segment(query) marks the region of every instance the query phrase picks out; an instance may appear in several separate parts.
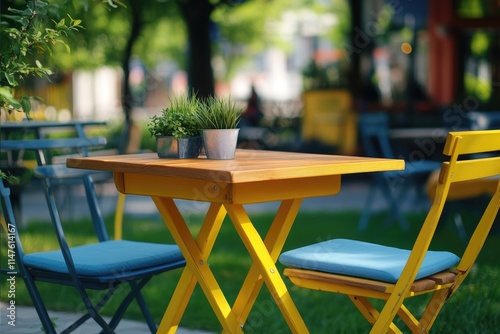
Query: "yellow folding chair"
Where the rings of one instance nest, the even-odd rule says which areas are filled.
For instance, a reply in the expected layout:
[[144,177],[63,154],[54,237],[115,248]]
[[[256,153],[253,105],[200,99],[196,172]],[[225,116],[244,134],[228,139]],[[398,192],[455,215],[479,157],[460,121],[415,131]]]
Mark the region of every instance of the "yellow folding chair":
[[[465,158],[460,156],[478,153],[500,151],[500,130],[470,131],[449,133],[443,153],[451,158],[443,163],[431,208],[423,224],[412,249],[408,250],[352,240],[342,239],[334,239],[284,252],[280,257],[280,262],[286,266],[284,273],[297,286],[312,289],[346,294],[372,326],[371,333],[399,333],[403,332],[393,323],[397,314],[413,333],[428,333],[436,319],[445,302],[455,293],[469,273],[486,239],[498,212],[500,201],[500,186],[498,182],[490,201],[474,230],[461,257],[446,251],[432,251],[428,250],[447,199],[450,195],[450,186],[460,182],[469,182],[500,175],[500,158],[497,154],[491,157],[476,156]],[[421,312],[412,312],[404,305],[405,299],[424,294],[431,294],[427,307]],[[371,302],[372,298],[386,301],[382,308],[376,309]]]

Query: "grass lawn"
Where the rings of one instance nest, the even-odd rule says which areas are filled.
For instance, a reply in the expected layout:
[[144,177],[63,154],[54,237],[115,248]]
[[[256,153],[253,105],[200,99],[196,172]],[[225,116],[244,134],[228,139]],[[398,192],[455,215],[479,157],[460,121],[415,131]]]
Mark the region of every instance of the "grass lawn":
[[[445,306],[432,330],[436,333],[500,333],[500,267],[499,263],[500,245],[500,233],[490,235],[474,269],[462,287]],[[300,213],[285,246],[285,250],[306,244],[339,237],[379,242],[402,247],[410,247],[424,218],[424,214],[413,214],[408,216],[412,230],[403,233],[397,224],[387,226],[383,215],[374,218],[365,232],[357,231],[357,223],[361,214],[357,212],[319,213]],[[370,328],[346,296],[295,288],[285,276],[290,292],[311,333],[366,333]],[[231,305],[234,300],[251,262],[231,223],[227,220],[223,226],[209,263]],[[245,333],[290,333],[267,289],[263,288],[244,328]],[[158,322],[161,318],[176,285],[181,269],[154,278],[143,290],[146,300]],[[181,326],[220,332],[221,328],[201,290],[197,288],[182,320]],[[146,222],[127,218],[124,228],[124,239],[143,240],[155,242],[172,242],[164,223],[153,219]],[[48,308],[52,310],[81,311],[83,307],[72,289],[46,284],[39,284]],[[56,242],[51,235],[49,224],[42,222],[31,222],[24,231],[25,252],[30,252],[36,248],[53,249]],[[463,246],[452,224],[444,224],[439,230],[431,248],[436,249],[448,248],[458,252]],[[84,221],[67,223],[67,236],[71,244],[80,244],[90,241],[90,225]],[[273,218],[271,214],[252,215],[259,232],[265,233]],[[28,305],[30,300],[20,280],[18,280],[16,303]],[[190,227],[196,233],[200,226],[203,217],[190,215],[185,217]],[[127,318],[142,319],[138,309],[134,304],[127,314]],[[1,300],[6,300],[6,280],[0,282]],[[423,301],[417,296],[408,307],[420,308]],[[2,233],[2,268],[5,264],[5,235]],[[473,213],[463,218],[466,226],[470,228]],[[113,308],[106,308],[104,313],[112,312]],[[112,217],[109,217],[109,226],[112,226]]]

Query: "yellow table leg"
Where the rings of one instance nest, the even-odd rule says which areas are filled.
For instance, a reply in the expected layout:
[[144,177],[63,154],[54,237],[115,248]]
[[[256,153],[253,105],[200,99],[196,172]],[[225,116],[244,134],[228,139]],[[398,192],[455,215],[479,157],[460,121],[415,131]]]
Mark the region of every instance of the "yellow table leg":
[[[168,332],[174,334],[177,329],[188,302],[196,285],[196,279],[192,272],[187,268],[185,268],[180,279],[173,296],[161,322],[158,331],[160,333]],[[202,252],[205,256],[204,260],[206,261],[211,250],[226,214],[224,207],[220,204],[212,204],[208,211],[204,222],[199,232],[196,242]]]
[[115,215],[114,226],[114,239],[116,240],[120,240],[122,239],[123,219],[124,212],[124,208],[126,197],[126,195],[122,193],[118,193],[116,209]]
[[[304,322],[291,298],[278,270],[275,265],[275,260],[273,257],[277,258],[277,254],[282,248],[278,246],[286,239],[288,232],[282,233],[273,229],[273,233],[277,233],[275,238],[269,233],[269,240],[276,239],[275,244],[267,246],[262,239],[250,220],[242,205],[232,204],[225,204],[226,209],[239,235],[253,260],[254,264],[259,272],[262,276],[276,303],[293,333],[304,334],[309,332]],[[254,287],[248,283],[245,289]],[[241,292],[243,295],[247,294],[246,290]],[[271,248],[271,253],[267,250]]]
[[[269,230],[264,241],[267,249],[271,255],[272,260],[276,262],[281,251],[302,203],[302,199],[296,199],[283,201]],[[233,310],[242,326],[245,323],[247,318],[264,282],[255,263],[251,267],[242,287],[234,304]]]
[[159,328],[157,333],[166,333],[175,330],[187,304],[182,298],[191,296],[194,285],[192,275],[196,278],[216,315],[222,325],[224,330],[230,333],[243,333],[230,307],[206,261],[212,248],[224,217],[225,213],[219,204],[212,204],[204,224],[196,242],[192,236],[174,202],[171,198],[152,197],[160,213],[186,260],[186,267],[182,275],[183,280],[178,286]]

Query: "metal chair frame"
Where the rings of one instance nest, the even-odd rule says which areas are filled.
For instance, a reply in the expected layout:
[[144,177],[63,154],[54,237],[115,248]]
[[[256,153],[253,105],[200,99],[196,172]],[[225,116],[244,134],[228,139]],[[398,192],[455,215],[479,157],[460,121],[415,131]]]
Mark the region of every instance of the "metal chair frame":
[[[358,225],[359,230],[366,230],[372,213],[372,208],[376,193],[381,192],[389,207],[389,212],[388,221],[397,220],[403,230],[409,229],[409,224],[401,211],[401,205],[407,198],[413,188],[417,198],[423,202],[426,197],[422,179],[426,178],[434,171],[440,169],[440,162],[428,160],[424,160],[413,163],[407,163],[405,171],[372,173],[372,179],[362,215]],[[372,157],[379,157],[392,159],[396,157],[391,146],[389,138],[389,115],[385,112],[368,112],[360,114],[359,119],[359,130],[361,141],[366,155]]]
[[[70,169],[63,165],[46,165],[45,150],[66,148],[70,147],[81,151],[85,156],[89,147],[105,144],[105,138],[101,137],[93,138],[44,139],[26,140],[2,140],[1,149],[6,151],[23,149],[35,151],[37,160],[39,166],[35,168],[35,174],[42,179],[44,193],[62,255],[67,266],[67,273],[63,273],[31,267],[25,264],[23,260],[25,256],[18,227],[17,227],[10,199],[10,190],[3,179],[0,183],[1,203],[9,239],[14,238],[16,263],[18,271],[11,267],[2,270],[2,274],[21,276],[25,284],[46,333],[57,333],[35,282],[46,282],[74,287],[85,305],[87,312],[72,324],[60,333],[69,333],[73,331],[86,321],[91,318],[101,327],[103,333],[113,333],[131,302],[136,300],[152,333],[156,332],[157,326],[140,292],[147,282],[155,275],[184,266],[185,262],[183,258],[152,265],[145,264],[143,268],[126,269],[111,275],[107,274],[91,276],[79,274],[72,256],[72,248],[67,243],[62,223],[54,196],[54,184],[66,180],[77,181],[84,185],[87,200],[93,225],[98,241],[99,247],[103,242],[114,243],[109,238],[99,206],[92,178],[94,171]],[[124,298],[109,323],[98,313],[122,283],[130,285],[130,291]],[[87,289],[107,291],[98,303],[93,303],[87,293]],[[145,242],[140,245],[148,246]]]

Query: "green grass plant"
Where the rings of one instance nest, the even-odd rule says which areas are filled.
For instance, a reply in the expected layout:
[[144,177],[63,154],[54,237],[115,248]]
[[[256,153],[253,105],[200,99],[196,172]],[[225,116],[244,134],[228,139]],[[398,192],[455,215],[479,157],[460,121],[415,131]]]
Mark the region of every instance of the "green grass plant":
[[198,123],[200,129],[232,129],[236,128],[240,119],[242,112],[242,108],[238,106],[228,97],[209,97],[201,101],[200,106],[196,115]]
[[[498,260],[500,249],[500,233],[490,235],[474,269],[461,288],[445,306],[433,329],[433,333],[497,333],[500,326],[500,268]],[[332,238],[355,238],[360,240],[385,243],[402,247],[410,247],[424,218],[425,213],[407,215],[412,229],[403,232],[397,224],[387,225],[383,213],[373,218],[366,231],[359,232],[356,225],[360,217],[360,212],[327,212],[305,213],[299,214],[283,250]],[[365,333],[369,331],[368,325],[346,296],[297,288],[285,277],[285,281],[293,298],[311,333]],[[230,221],[225,220],[209,261],[211,267],[230,304],[234,301],[251,262]],[[245,333],[289,333],[287,326],[265,286],[261,292],[244,328]],[[181,274],[181,269],[154,277],[143,290],[145,298],[155,318],[159,322]],[[219,332],[221,328],[200,288],[196,287],[180,326]],[[173,242],[164,224],[156,217],[141,220],[126,216],[124,227],[124,239],[141,240],[156,242]],[[46,284],[39,286],[50,310],[82,311],[83,306],[72,289]],[[47,222],[31,222],[23,231],[26,237],[25,252],[31,252],[35,246],[50,249],[55,248],[56,242],[52,236]],[[441,249],[445,246],[459,252],[463,246],[453,225],[447,223],[439,227],[432,249]],[[81,244],[93,241],[88,221],[81,220],[67,224],[67,237],[71,244]],[[259,214],[251,216],[260,234],[265,234],[273,218],[273,214]],[[27,305],[31,303],[20,279],[17,283],[16,303]],[[202,216],[186,214],[185,218],[192,232],[196,234],[201,225]],[[139,309],[133,304],[125,318],[142,319]],[[427,297],[416,297],[411,300],[410,307],[421,308]],[[0,282],[1,300],[6,300],[6,280]],[[473,212],[463,218],[466,226],[470,231],[470,221],[475,218]],[[112,234],[112,217],[108,217],[108,225]],[[4,266],[6,252],[2,251],[1,261]],[[112,308],[106,307],[104,313],[110,314]],[[2,235],[2,244],[5,245],[5,235]],[[281,273],[284,268],[278,264]],[[99,291],[92,296],[98,297]]]
[[161,136],[172,136],[177,139],[199,136],[200,132],[196,118],[196,113],[200,105],[199,101],[195,96],[189,97],[180,95],[169,98],[169,106],[161,110],[161,114],[152,116],[148,125],[149,132],[152,137]]

